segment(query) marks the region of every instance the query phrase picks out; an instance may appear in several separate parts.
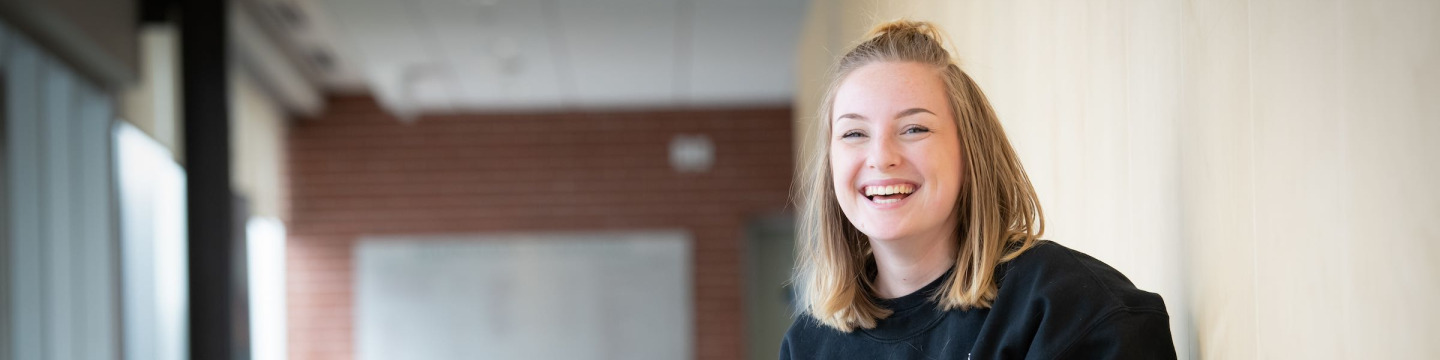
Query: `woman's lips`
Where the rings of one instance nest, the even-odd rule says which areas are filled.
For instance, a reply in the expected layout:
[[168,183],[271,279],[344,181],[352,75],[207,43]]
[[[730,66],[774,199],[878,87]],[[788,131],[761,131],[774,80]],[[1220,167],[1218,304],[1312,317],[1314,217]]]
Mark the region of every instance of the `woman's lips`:
[[880,205],[896,204],[907,197],[918,189],[918,185],[907,181],[893,180],[886,180],[870,182],[861,187],[861,195],[865,197],[873,203]]

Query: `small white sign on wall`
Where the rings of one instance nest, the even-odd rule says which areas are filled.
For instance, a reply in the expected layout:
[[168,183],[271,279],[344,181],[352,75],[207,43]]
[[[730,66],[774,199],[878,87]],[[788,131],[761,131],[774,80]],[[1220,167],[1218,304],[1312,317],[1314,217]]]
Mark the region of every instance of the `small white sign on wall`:
[[356,246],[354,306],[356,358],[363,360],[396,359],[677,359],[693,357],[690,235],[679,231],[656,232],[610,232],[366,237]]

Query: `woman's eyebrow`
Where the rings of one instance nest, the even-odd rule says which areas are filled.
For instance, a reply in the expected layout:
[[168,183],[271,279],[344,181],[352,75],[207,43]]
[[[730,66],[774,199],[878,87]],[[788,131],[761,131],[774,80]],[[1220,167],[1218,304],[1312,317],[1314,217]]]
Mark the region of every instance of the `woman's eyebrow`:
[[922,108],[911,108],[901,112],[894,117],[897,118],[901,118],[921,113],[926,113],[938,116],[934,113],[926,109]]
[[[938,116],[933,112],[923,108],[912,108],[899,112],[895,117],[897,119],[921,113],[926,113]],[[846,113],[848,114],[841,115],[835,118],[835,121],[846,119],[852,119],[864,121],[869,119],[856,113]]]

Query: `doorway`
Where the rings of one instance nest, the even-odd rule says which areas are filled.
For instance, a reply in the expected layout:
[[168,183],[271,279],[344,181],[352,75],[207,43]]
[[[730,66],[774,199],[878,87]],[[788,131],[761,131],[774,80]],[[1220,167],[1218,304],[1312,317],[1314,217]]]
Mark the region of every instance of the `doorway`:
[[780,343],[795,314],[795,296],[790,281],[794,265],[795,233],[794,216],[787,213],[769,215],[754,219],[747,225],[746,270],[746,293],[745,297],[746,313],[747,359],[774,359],[779,353]]

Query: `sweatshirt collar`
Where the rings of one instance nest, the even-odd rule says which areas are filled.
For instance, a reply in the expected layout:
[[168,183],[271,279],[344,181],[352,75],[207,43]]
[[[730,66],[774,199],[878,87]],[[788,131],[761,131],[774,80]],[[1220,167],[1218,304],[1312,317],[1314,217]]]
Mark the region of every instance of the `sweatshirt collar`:
[[877,340],[890,341],[905,339],[923,332],[936,324],[948,313],[937,309],[938,304],[931,298],[938,290],[944,282],[949,280],[953,270],[947,272],[922,288],[911,293],[897,298],[876,300],[879,305],[893,312],[889,317],[879,320],[875,328],[860,330],[865,334]]

